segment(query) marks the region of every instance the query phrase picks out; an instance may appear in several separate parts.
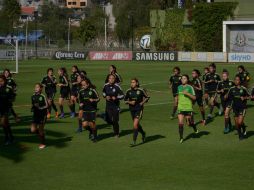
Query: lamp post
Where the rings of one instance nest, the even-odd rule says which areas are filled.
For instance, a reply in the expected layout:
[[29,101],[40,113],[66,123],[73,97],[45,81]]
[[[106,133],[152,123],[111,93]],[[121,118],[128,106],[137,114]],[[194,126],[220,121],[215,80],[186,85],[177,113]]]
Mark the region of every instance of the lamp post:
[[38,25],[37,21],[38,15],[38,11],[34,11],[35,26],[35,55],[37,60],[38,56],[37,51],[38,46],[37,41],[37,23]]

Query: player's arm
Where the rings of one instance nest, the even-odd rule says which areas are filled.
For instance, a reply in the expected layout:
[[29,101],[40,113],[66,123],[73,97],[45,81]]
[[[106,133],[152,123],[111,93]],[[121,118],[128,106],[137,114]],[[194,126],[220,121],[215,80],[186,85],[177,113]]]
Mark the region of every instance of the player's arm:
[[151,97],[147,94],[146,90],[142,90],[143,96],[143,100],[140,104],[141,106],[148,102],[148,101],[150,98]]
[[91,103],[92,102],[99,102],[100,100],[98,93],[94,88],[93,91],[93,98],[89,99]]

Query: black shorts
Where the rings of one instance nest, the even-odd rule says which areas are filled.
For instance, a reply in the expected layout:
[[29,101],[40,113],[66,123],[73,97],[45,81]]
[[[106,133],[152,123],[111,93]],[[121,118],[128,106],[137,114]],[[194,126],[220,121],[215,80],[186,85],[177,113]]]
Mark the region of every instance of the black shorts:
[[119,122],[119,118],[120,108],[118,107],[106,107],[106,113],[110,122],[112,123],[116,122]]
[[191,116],[193,115],[193,111],[180,111],[179,110],[178,115]]
[[70,98],[70,89],[68,88],[62,88],[60,91],[60,98],[66,99],[69,100]]
[[78,97],[78,88],[76,87],[72,87],[71,90],[71,96]]
[[46,92],[46,96],[48,100],[54,100],[55,94],[54,92]]
[[140,120],[142,119],[143,111],[143,109],[139,110],[133,110],[129,111],[131,112],[132,119],[134,120],[136,118]]
[[231,106],[229,101],[224,99],[225,98],[221,97],[221,104],[223,108],[224,111],[226,108]]
[[42,110],[44,111],[34,111],[33,115],[33,119],[32,123],[39,125],[45,124],[47,116],[47,110]]
[[195,104],[196,102],[199,107],[203,106],[203,95],[201,94],[198,95],[197,93],[196,97],[196,101],[195,99],[194,104]]
[[233,111],[235,115],[233,116],[236,117],[243,116],[244,117],[246,113],[246,109],[244,108],[238,108],[240,107],[237,108],[233,107]]
[[93,112],[88,112],[84,111],[83,113],[82,122],[95,122],[96,118],[96,112],[95,111]]
[[9,108],[7,109],[1,109],[0,112],[0,118],[4,117],[8,117],[9,113],[10,113],[10,109]]

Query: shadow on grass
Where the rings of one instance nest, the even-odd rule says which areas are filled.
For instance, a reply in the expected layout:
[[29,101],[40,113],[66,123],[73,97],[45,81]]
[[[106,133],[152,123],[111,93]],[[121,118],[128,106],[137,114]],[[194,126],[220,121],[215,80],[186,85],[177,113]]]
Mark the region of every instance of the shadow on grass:
[[[39,139],[37,135],[35,134],[31,134],[30,129],[29,127],[25,128],[12,127],[13,135],[14,133],[15,143],[7,146],[1,145],[0,146],[0,156],[11,160],[15,163],[20,163],[23,159],[23,154],[24,154],[32,149],[34,149],[31,144],[34,144],[39,145]],[[65,133],[59,132],[54,131],[46,128],[45,132],[46,134],[46,145],[49,147],[63,148],[67,146],[67,142],[70,142],[72,139],[72,137],[66,135]],[[27,121],[23,120],[23,121],[17,124],[17,126],[23,125],[28,126],[32,123],[29,119]],[[0,144],[1,144],[1,140],[4,139],[4,136],[1,129],[0,131]],[[58,124],[60,122],[54,121]]]
[[202,136],[206,136],[210,134],[210,132],[206,131],[202,131],[197,134],[193,133],[192,133],[188,135],[188,136],[184,138],[184,141],[191,140],[189,139],[196,138],[201,138]]
[[[114,133],[113,132],[109,132],[109,133],[98,134],[97,140],[100,141],[105,140],[105,139],[114,137]],[[121,130],[120,134],[120,138],[133,133],[133,130]]]
[[166,138],[165,136],[161,135],[152,135],[154,136],[150,136],[146,137],[146,141],[144,143],[140,143],[135,145],[132,145],[131,148],[143,145],[149,143],[150,143],[157,140],[161,139]]
[[247,131],[247,133],[246,138],[250,138],[250,137],[254,136],[254,131]]

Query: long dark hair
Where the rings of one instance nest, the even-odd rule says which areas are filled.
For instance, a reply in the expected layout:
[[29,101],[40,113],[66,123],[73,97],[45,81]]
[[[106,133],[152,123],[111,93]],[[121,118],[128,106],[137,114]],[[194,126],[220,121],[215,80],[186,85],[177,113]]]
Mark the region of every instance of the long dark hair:
[[[117,69],[115,65],[111,65],[109,66],[113,68],[113,72],[116,73],[117,73]],[[112,73],[112,72],[111,71],[111,73]]]
[[136,78],[132,78],[131,81],[134,80],[137,84],[138,89],[140,86],[139,80],[135,77]]
[[213,67],[216,71],[216,64],[214,63],[212,63],[208,66],[211,67]]
[[193,72],[196,72],[199,78],[201,76],[201,72],[197,69],[194,69]]
[[80,72],[78,66],[76,65],[74,65],[71,67],[76,69],[76,72],[80,73],[78,72]]
[[243,71],[244,73],[246,71],[244,66],[243,65],[239,65],[238,68],[239,69],[240,67]]
[[96,89],[96,86],[92,83],[90,79],[86,78],[82,81],[84,81],[88,84],[90,88]]
[[9,69],[5,68],[7,69],[4,69],[3,74],[5,74],[5,72],[8,72],[8,77],[12,77],[12,75]]
[[176,67],[173,68],[173,72],[175,70],[177,70],[179,74],[181,71],[181,69],[180,68],[176,66]]
[[61,67],[60,69],[63,73],[63,77],[64,75],[68,80],[68,75],[67,71],[65,67]]
[[47,69],[47,73],[48,75],[49,71],[53,71],[52,72],[54,71],[53,68],[49,68]]

